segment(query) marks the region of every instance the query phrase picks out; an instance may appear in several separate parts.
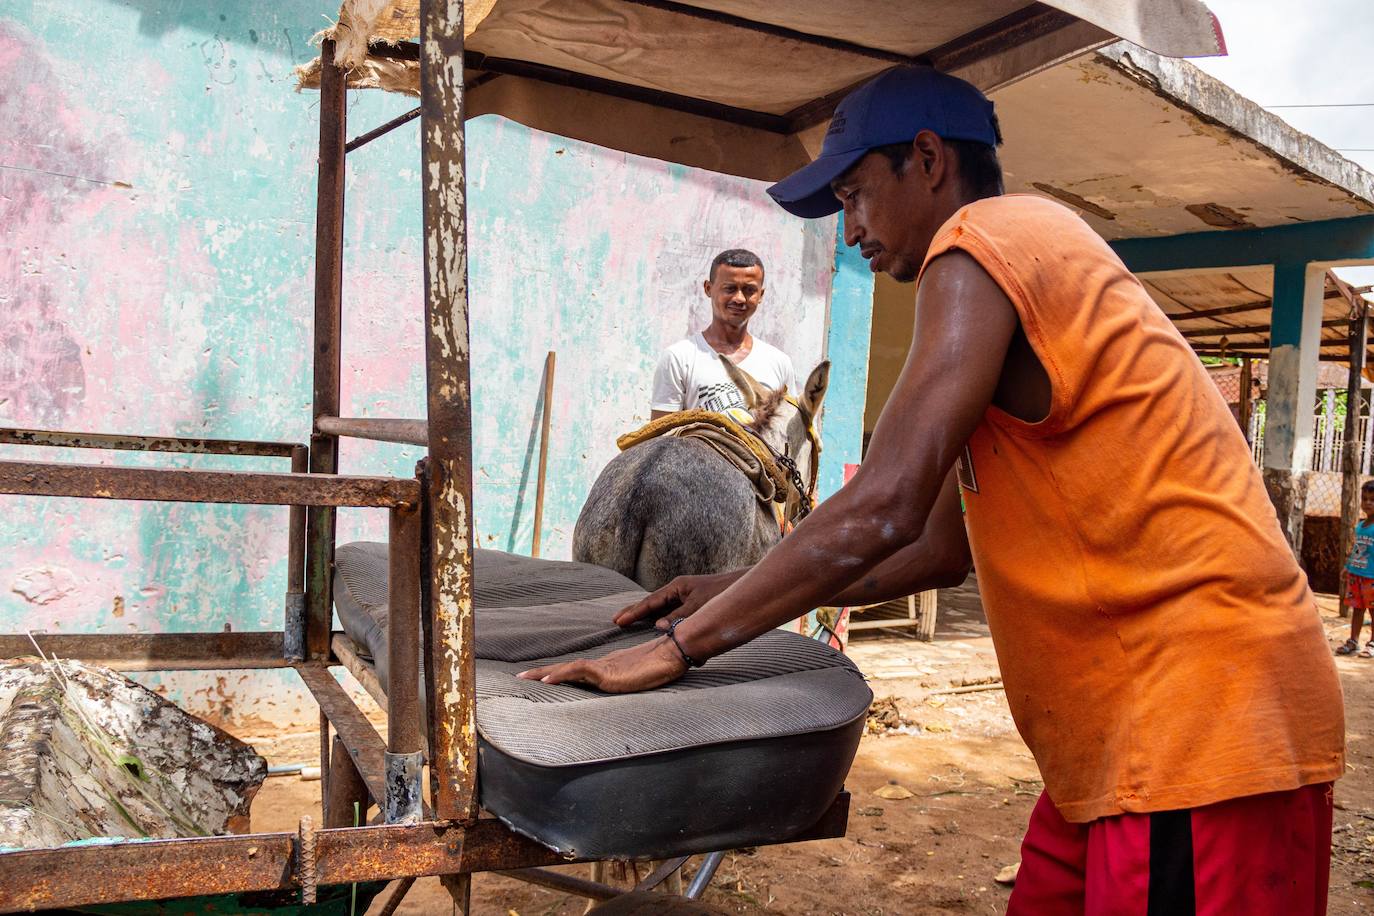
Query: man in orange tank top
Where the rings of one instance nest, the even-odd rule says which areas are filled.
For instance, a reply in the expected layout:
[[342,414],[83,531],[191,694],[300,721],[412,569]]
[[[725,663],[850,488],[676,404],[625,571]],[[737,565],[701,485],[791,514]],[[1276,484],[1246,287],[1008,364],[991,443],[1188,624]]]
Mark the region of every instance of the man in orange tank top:
[[961,582],[973,560],[1013,716],[1044,777],[1045,791],[1032,815],[1010,912],[1026,914],[1186,913],[1309,914],[1325,911],[1334,781],[1344,768],[1344,723],[1339,685],[1307,582],[1288,549],[1248,449],[1221,396],[1182,337],[1103,240],[1072,212],[1051,200],[1003,193],[993,105],[971,85],[928,69],[891,70],[848,96],[837,109],[818,160],[769,190],[782,207],[805,218],[844,212],[845,237],[877,270],[918,284],[914,341],[859,472],[751,570],[676,580],[618,615],[620,625],[657,618],[665,637],[622,652],[523,673],[550,682],[581,681],[611,692],[650,689],[814,606],[868,604]]

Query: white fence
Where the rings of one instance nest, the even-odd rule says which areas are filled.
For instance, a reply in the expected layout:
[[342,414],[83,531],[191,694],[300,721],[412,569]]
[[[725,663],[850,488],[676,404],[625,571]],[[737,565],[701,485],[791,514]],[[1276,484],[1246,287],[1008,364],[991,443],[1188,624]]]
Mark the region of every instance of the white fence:
[[[1336,390],[1328,390],[1323,393],[1314,413],[1314,422],[1311,469],[1320,472],[1341,472],[1343,461],[1345,417],[1337,415]],[[1362,399],[1358,430],[1357,443],[1359,449],[1361,474],[1371,474],[1371,457],[1374,453],[1374,444],[1370,441],[1374,433],[1374,426],[1369,415],[1369,405]],[[1265,416],[1260,402],[1250,419],[1249,438],[1255,463],[1262,465],[1265,427]]]

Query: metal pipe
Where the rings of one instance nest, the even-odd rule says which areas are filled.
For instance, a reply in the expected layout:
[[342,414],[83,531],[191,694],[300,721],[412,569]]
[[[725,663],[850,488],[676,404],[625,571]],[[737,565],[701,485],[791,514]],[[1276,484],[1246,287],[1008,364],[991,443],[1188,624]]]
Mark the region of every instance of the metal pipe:
[[[366,815],[369,804],[369,791],[365,781],[348,752],[340,735],[336,735],[332,738],[328,781],[323,787],[324,801],[324,825],[328,828],[341,828],[357,826],[366,822]],[[354,804],[359,807],[355,816]]]
[[[341,314],[346,124],[346,88],[343,70],[334,65],[335,41],[324,40],[321,50],[320,103],[320,126],[316,218],[314,330],[313,351],[313,417],[339,415],[341,369]],[[328,657],[332,608],[332,572],[336,513],[330,508],[312,508],[307,517],[307,655],[318,660]],[[313,473],[334,474],[338,469],[338,439],[319,433],[310,438],[309,468]]]
[[[294,505],[289,508],[288,531],[287,587],[285,598],[283,653],[285,658],[293,662],[302,660],[305,656],[306,606],[304,561],[307,511],[305,507]],[[308,473],[308,449],[304,446],[297,446],[292,448],[291,461],[291,473]]]
[[322,707],[319,712],[319,754],[321,778],[321,812],[326,814],[328,803],[328,789],[331,779],[330,750],[331,744],[329,719]]
[[[436,684],[433,665],[435,639],[432,588],[433,583],[432,538],[433,525],[430,494],[433,490],[430,459],[426,457],[416,462],[416,477],[420,484],[423,496],[420,508],[421,539],[419,561],[419,586],[422,657],[422,685],[423,697],[421,708],[424,713],[422,727],[425,746],[431,755],[437,746],[436,710],[442,708],[436,696]],[[430,766],[429,785],[431,798],[438,797],[438,768]]]
[[655,870],[634,887],[634,891],[647,891],[655,889],[680,869],[690,857],[686,856],[681,856],[662,861]]
[[346,143],[345,152],[350,153],[364,145],[417,118],[421,112],[421,108],[419,106],[397,117],[392,119]]
[[236,440],[167,436],[150,436],[9,428],[0,429],[0,444],[178,453],[278,457],[290,457],[298,446],[291,443],[247,440]]
[[[287,664],[283,657],[282,633],[273,631],[243,632],[72,634],[33,633],[32,637],[46,654],[61,658],[85,661],[119,670],[161,671],[170,670],[253,669],[283,667]],[[34,647],[29,634],[0,634],[0,658],[14,658],[34,655]]]
[[431,759],[436,814],[442,819],[469,820],[476,816],[476,747],[472,588],[472,435],[465,166],[464,92],[462,69],[453,63],[464,59],[463,3],[423,0],[420,5],[422,182],[430,500],[429,554],[431,567],[429,588],[432,641],[427,658],[437,704],[429,712],[435,736]]
[[238,504],[377,507],[419,504],[419,486],[415,480],[377,477],[296,475],[287,473],[218,471],[33,462],[0,461],[0,493],[109,499]]
[[689,899],[699,899],[714,876],[725,855],[725,851],[716,851],[707,855],[690,883],[685,895]]
[[[305,571],[304,567],[306,534],[306,514],[303,507],[291,506],[288,522],[288,544],[287,589],[288,593],[303,593],[305,585]],[[293,474],[301,474],[308,473],[309,452],[305,445],[297,445],[292,448],[290,469]]]
[[390,511],[388,594],[388,742],[386,760],[386,794],[384,811],[386,823],[417,822],[421,817],[423,759],[419,712],[420,655],[421,651],[419,593],[420,510],[416,507]]
[[394,753],[406,754],[423,751],[419,712],[420,657],[421,651],[419,590],[420,512],[418,507],[395,509],[390,511],[388,590],[388,749]]
[[608,885],[574,876],[539,868],[523,868],[498,872],[499,874],[535,885],[599,901],[609,900],[619,895],[620,891]]
[[532,557],[540,556],[545,495],[554,374],[556,366],[556,352],[549,351],[546,358],[544,374],[543,403],[541,422],[541,431],[533,528]]
[[338,437],[347,437],[414,445],[428,445],[427,422],[423,419],[361,418],[346,418],[323,416],[316,418],[315,427],[317,431]]

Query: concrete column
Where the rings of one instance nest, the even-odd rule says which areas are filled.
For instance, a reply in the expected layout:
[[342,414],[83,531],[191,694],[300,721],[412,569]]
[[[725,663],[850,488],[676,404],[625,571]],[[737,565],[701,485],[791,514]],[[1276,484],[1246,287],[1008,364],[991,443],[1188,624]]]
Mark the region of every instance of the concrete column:
[[1304,512],[1313,445],[1313,421],[1322,314],[1324,268],[1300,262],[1280,262],[1274,265],[1273,300],[1263,471],[1265,482],[1281,525],[1294,553],[1300,555]]

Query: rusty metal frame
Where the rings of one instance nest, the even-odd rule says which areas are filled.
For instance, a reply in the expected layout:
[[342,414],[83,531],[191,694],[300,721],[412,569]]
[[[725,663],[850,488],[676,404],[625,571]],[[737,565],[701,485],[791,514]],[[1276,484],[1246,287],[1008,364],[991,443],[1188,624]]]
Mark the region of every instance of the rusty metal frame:
[[0,428],[0,444],[181,453],[291,458],[300,445],[293,443],[268,441],[238,440],[172,436],[151,436],[27,429],[19,428]]
[[[224,836],[7,852],[0,878],[0,913],[227,893],[283,891],[309,898],[317,885],[439,875],[466,913],[471,872],[499,871],[530,882],[604,897],[608,887],[539,870],[572,861],[478,813],[472,581],[472,453],[462,69],[451,62],[463,59],[462,3],[422,0],[420,57],[423,176],[427,413],[426,420],[340,418],[342,269],[345,153],[409,119],[406,115],[346,143],[345,83],[328,39],[322,48],[313,361],[313,422],[309,444],[16,429],[0,430],[0,444],[279,458],[290,459],[289,473],[0,461],[0,494],[290,506],[286,614],[281,632],[0,635],[0,658],[31,654],[32,638],[51,655],[129,670],[294,669],[319,706],[324,828],[288,833]],[[390,684],[387,734],[384,740],[328,669],[342,663],[331,643],[335,508],[382,507],[390,512]],[[429,451],[413,479],[339,475],[338,444],[341,436],[426,445]],[[843,836],[850,798],[842,791],[815,826],[783,842]],[[419,760],[428,745],[432,808],[422,801]],[[383,823],[358,826],[353,809],[377,803]]]
[[[6,852],[4,873],[0,877],[0,912],[9,913],[127,901],[262,891],[291,891],[299,889],[302,877],[296,861],[296,833],[271,833]],[[321,885],[547,867],[586,860],[564,857],[512,831],[493,818],[481,818],[466,826],[442,821],[427,821],[411,825],[380,825],[316,830],[315,881]],[[790,843],[841,836],[847,822],[850,797],[842,792],[815,826],[781,842]]]

